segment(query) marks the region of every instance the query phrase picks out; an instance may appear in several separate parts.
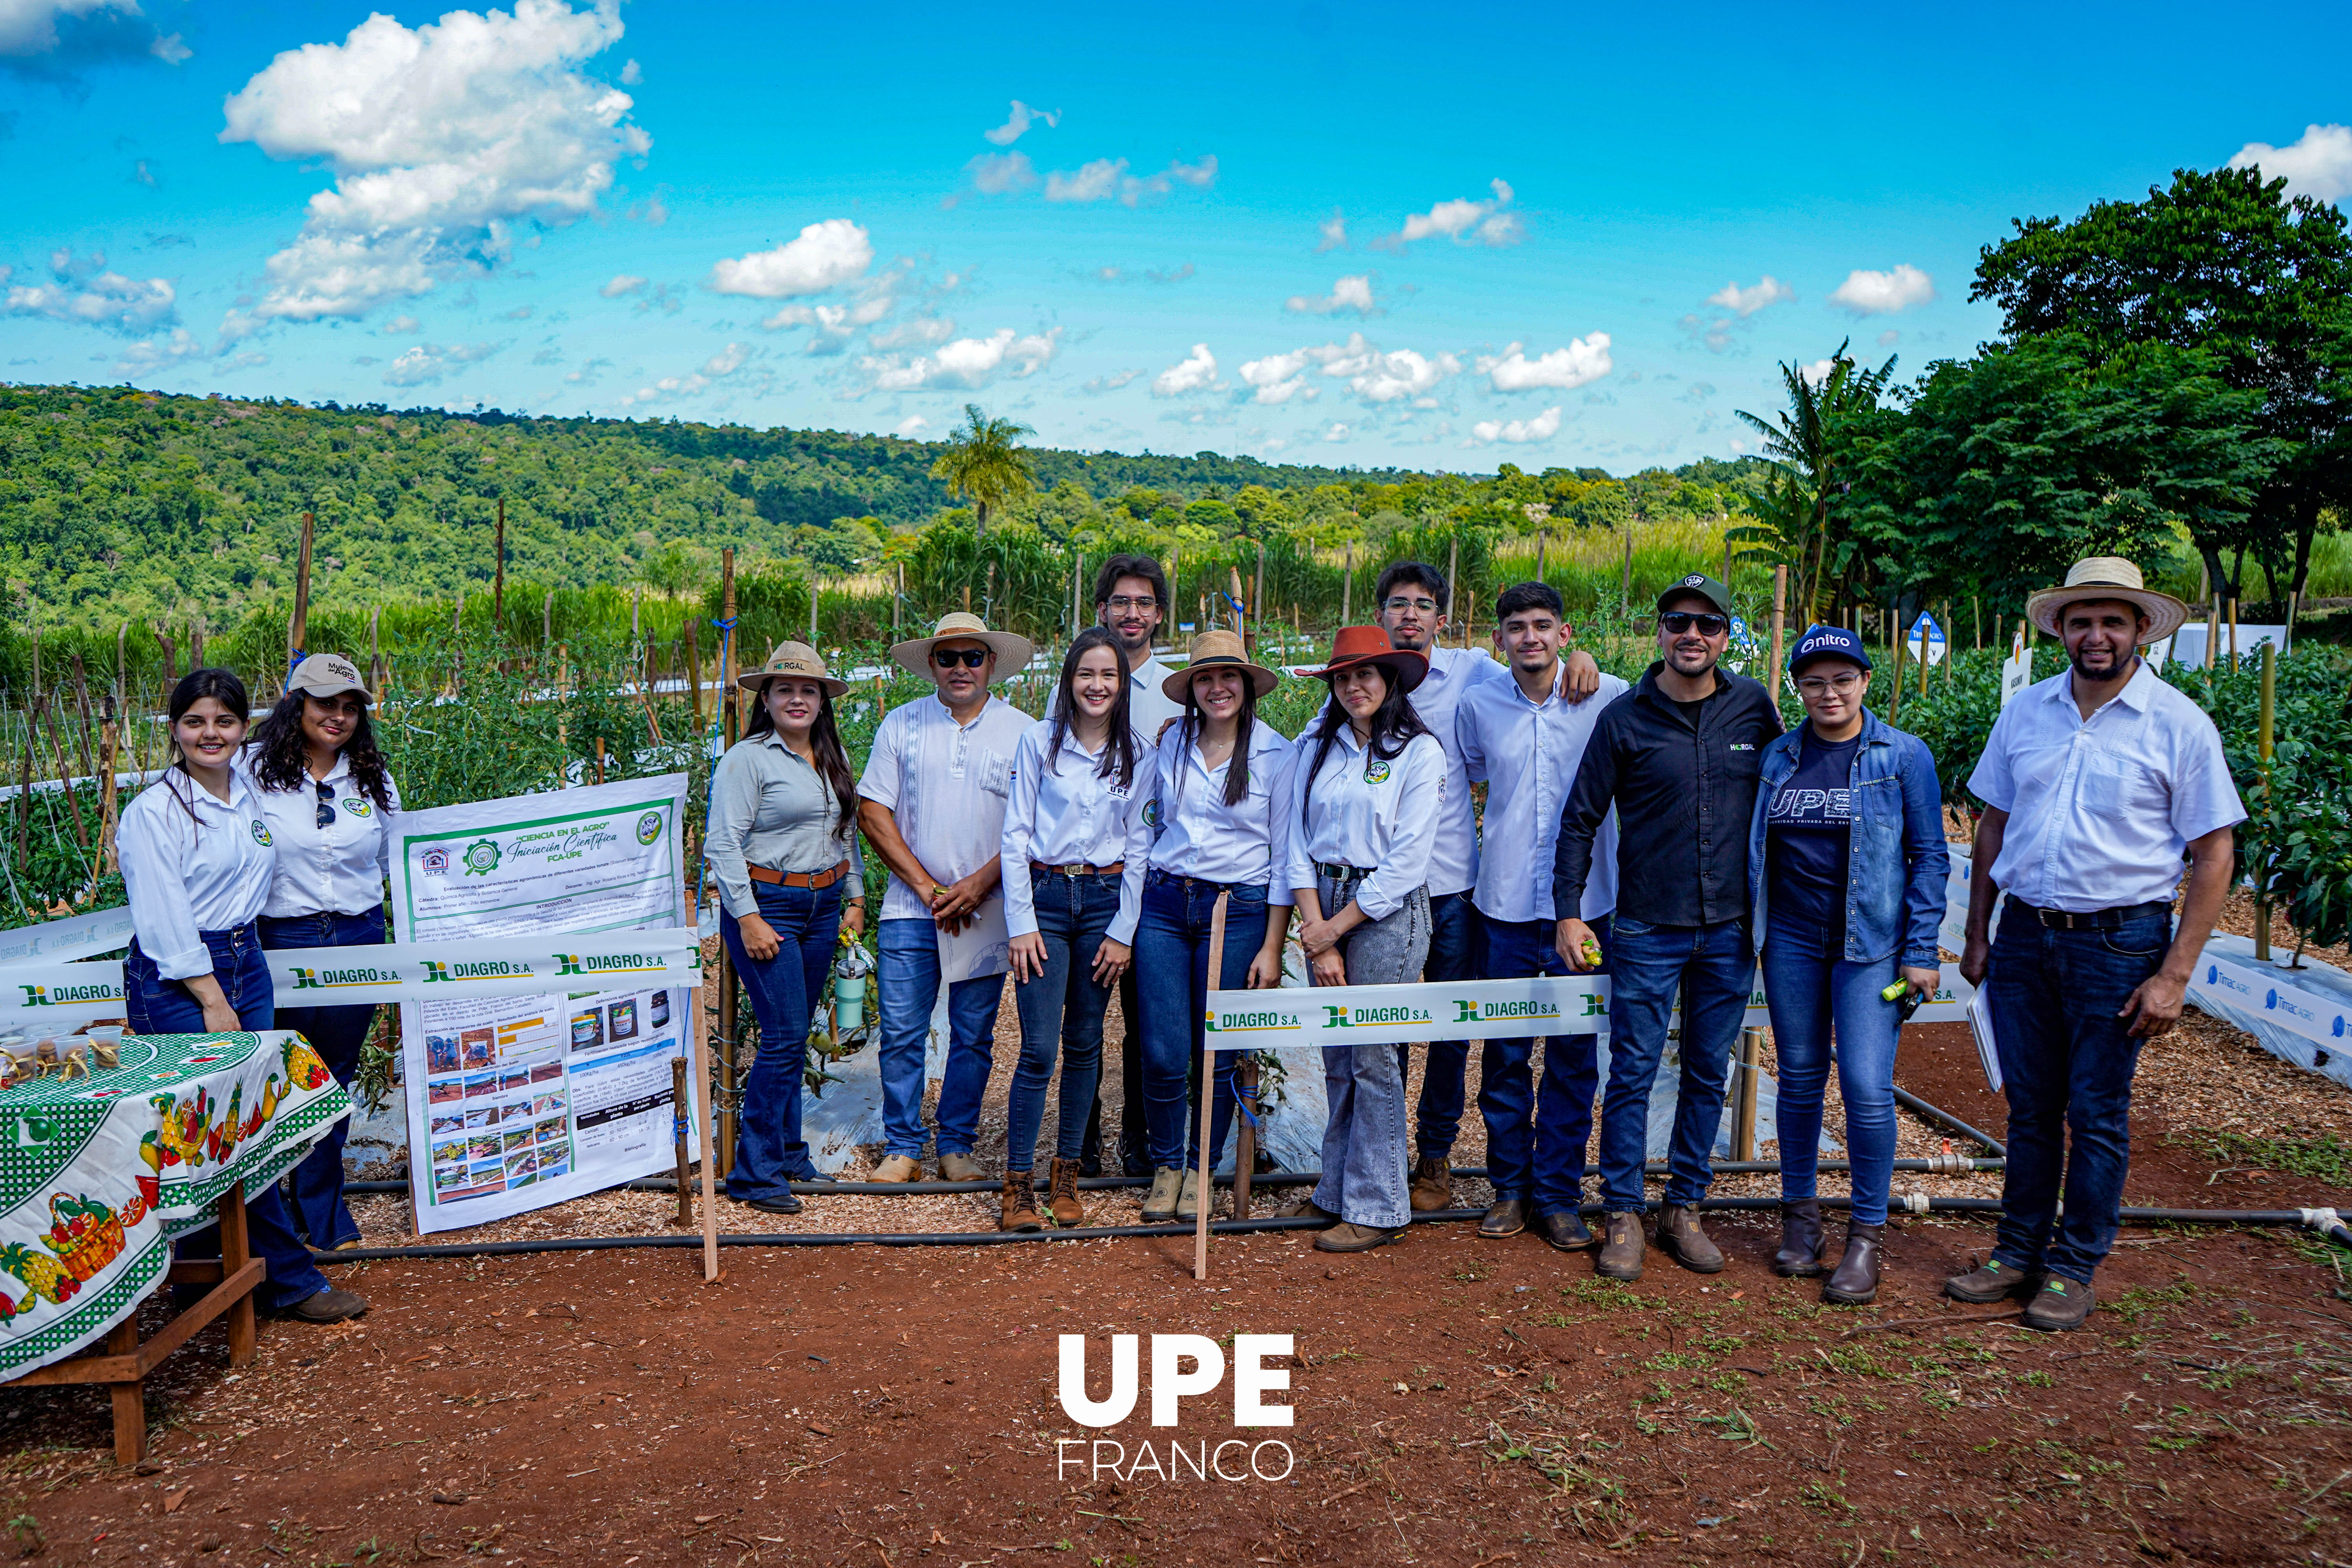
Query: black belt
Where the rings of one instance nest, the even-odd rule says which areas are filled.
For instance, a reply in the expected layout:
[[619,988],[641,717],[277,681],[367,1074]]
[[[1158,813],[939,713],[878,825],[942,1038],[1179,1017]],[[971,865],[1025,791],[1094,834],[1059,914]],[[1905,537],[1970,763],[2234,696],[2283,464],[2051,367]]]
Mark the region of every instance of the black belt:
[[1341,864],[1316,862],[1316,868],[1320,875],[1330,878],[1335,881],[1341,881],[1352,879],[1366,879],[1376,873],[1377,868],[1360,868]]
[[2032,919],[2047,929],[2076,931],[2111,931],[2134,921],[2162,916],[2169,917],[2173,906],[2168,901],[2155,901],[2091,911],[2067,911],[2032,906],[2011,895],[2005,900],[2005,912],[2013,911]]

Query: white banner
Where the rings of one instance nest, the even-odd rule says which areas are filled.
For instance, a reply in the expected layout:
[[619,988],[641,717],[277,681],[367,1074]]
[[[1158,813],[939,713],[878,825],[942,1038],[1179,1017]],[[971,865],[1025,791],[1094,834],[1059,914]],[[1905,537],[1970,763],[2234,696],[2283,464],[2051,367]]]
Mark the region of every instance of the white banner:
[[699,934],[688,926],[653,931],[566,932],[456,942],[394,943],[345,948],[272,950],[268,955],[277,1005],[280,1008],[544,995],[552,989],[673,984],[690,988],[700,984]]
[[2250,963],[2234,963],[2221,957],[2210,946],[2203,953],[2191,983],[2191,996],[2204,993],[2240,1011],[2263,1011],[2265,1023],[2336,1050],[2344,1049],[2352,1012],[2337,998],[2279,984],[2276,977]]
[[32,963],[71,961],[126,948],[133,936],[128,906],[0,931],[0,968]]

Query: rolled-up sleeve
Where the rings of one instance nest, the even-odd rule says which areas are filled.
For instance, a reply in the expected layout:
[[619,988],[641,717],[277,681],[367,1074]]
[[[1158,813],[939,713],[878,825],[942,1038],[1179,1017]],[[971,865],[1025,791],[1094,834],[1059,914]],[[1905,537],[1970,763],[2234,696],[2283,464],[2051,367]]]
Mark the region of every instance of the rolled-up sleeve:
[[1412,738],[1399,763],[1399,782],[1403,798],[1394,834],[1380,857],[1380,865],[1360,884],[1354,900],[1369,920],[1381,921],[1402,907],[1413,890],[1426,884],[1431,859],[1443,814],[1447,763],[1444,753],[1433,736],[1425,733]]
[[[214,963],[210,950],[202,939],[187,894],[182,867],[186,847],[173,820],[146,802],[145,796],[122,816],[118,826],[117,847],[135,936],[141,949],[164,979],[184,980],[213,973]],[[168,796],[173,785],[168,778],[150,787],[166,792],[159,804],[174,813],[182,808]]]
[[761,791],[755,746],[739,745],[723,755],[712,787],[709,826],[706,839],[706,854],[717,880],[722,910],[740,920],[760,912],[748,874],[745,841],[756,816]]

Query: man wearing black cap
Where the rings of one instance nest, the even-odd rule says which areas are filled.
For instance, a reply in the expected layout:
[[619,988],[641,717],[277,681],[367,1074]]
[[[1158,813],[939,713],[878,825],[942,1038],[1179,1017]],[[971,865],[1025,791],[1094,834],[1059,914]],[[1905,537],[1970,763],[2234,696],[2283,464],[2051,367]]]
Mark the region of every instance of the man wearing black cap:
[[[1657,601],[1659,660],[1600,717],[1563,811],[1554,860],[1554,910],[1580,910],[1597,833],[1613,805],[1618,815],[1620,887],[1612,930],[1610,1063],[1598,1155],[1608,1227],[1595,1268],[1608,1279],[1640,1278],[1649,1100],[1678,991],[1682,1000],[1680,1087],[1657,1243],[1690,1270],[1717,1273],[1725,1261],[1696,1219],[1720,1121],[1728,1057],[1750,994],[1754,955],[1745,926],[1749,914],[1748,838],[1763,747],[1783,731],[1773,699],[1762,683],[1717,668],[1730,640],[1730,593],[1721,582],[1695,573],[1671,586]],[[1558,951],[1573,973],[1589,973],[1590,927],[1572,916],[1558,921]]]

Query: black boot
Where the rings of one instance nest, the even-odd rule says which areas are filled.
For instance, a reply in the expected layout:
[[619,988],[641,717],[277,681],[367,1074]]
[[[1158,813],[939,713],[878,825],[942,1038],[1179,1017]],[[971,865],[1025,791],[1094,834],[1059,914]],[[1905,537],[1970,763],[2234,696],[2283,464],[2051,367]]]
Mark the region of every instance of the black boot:
[[1880,1274],[1880,1250],[1885,1226],[1849,1223],[1843,1258],[1823,1288],[1822,1300],[1835,1304],[1860,1305],[1871,1303],[1878,1291]]
[[1813,1278],[1824,1272],[1819,1258],[1824,1238],[1818,1199],[1807,1198],[1783,1201],[1781,1207],[1781,1244],[1771,1263],[1773,1272],[1783,1277]]

